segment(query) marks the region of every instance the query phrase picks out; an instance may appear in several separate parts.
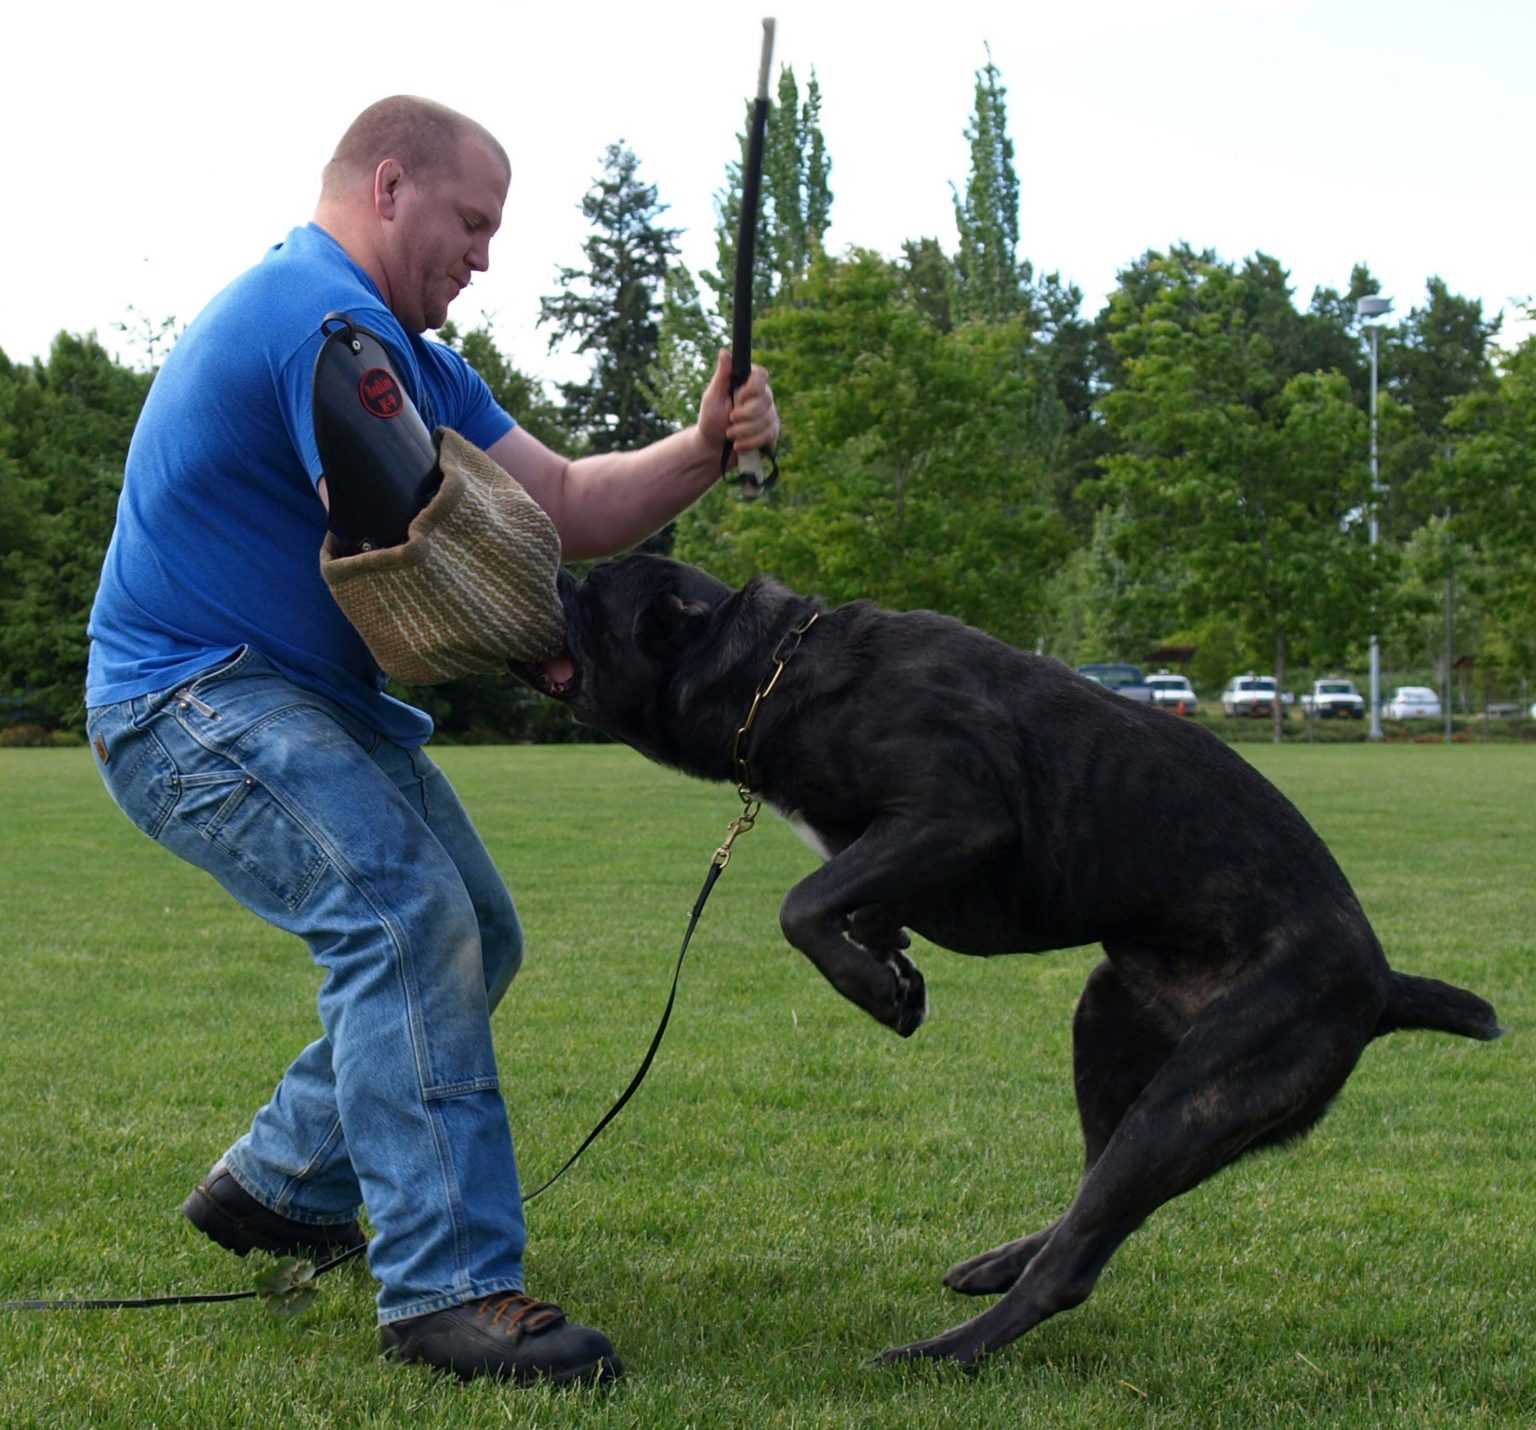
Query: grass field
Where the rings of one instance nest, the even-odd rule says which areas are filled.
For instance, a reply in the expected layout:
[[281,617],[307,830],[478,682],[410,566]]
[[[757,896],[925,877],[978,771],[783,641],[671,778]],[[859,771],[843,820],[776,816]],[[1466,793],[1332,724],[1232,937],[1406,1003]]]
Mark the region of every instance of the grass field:
[[[1251,1159],[1162,1211],[1116,1255],[1093,1298],[968,1374],[943,1366],[877,1370],[866,1362],[881,1347],[939,1331],[976,1309],[938,1282],[951,1261],[1046,1223],[1073,1193],[1081,1157],[1070,1080],[1068,1022],[1091,955],[1083,951],[985,962],[919,948],[935,1012],[929,1026],[902,1042],[841,1001],[777,934],[777,900],[813,858],[774,820],[742,840],[696,935],[671,1031],[642,1093],[564,1181],[531,1206],[530,1287],[614,1336],[631,1375],[607,1394],[466,1386],[377,1360],[370,1277],[355,1264],[335,1274],[305,1316],[279,1319],[250,1304],[147,1311],[0,1314],[0,1426],[954,1426],[1536,1425],[1536,878],[1536,748],[1253,746],[1250,756],[1315,822],[1352,878],[1395,966],[1472,986],[1496,1004],[1509,1035],[1492,1046],[1415,1032],[1374,1043],[1328,1120],[1298,1149]],[[252,1271],[189,1230],[178,1204],[314,1030],[316,975],[301,947],[250,919],[208,881],[144,839],[110,806],[83,749],[0,751],[0,1299],[241,1288]],[[683,781],[618,748],[464,748],[440,752],[515,889],[530,935],[528,962],[497,1022],[503,1080],[529,1185],[556,1167],[628,1079],[653,1030],[690,905],[737,802],[729,789]]]

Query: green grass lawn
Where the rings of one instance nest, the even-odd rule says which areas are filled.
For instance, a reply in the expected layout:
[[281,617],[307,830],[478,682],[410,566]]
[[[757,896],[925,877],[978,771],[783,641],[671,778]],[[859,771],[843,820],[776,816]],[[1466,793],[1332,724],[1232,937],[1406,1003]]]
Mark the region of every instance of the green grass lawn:
[[[613,1335],[631,1375],[610,1393],[510,1390],[377,1363],[370,1277],[357,1265],[334,1274],[314,1309],[286,1320],[248,1303],[171,1310],[0,1315],[0,1426],[1005,1426],[1536,1425],[1536,976],[1536,748],[1297,746],[1248,753],[1313,819],[1352,878],[1395,966],[1469,985],[1497,1005],[1509,1036],[1492,1046],[1417,1032],[1374,1043],[1328,1119],[1300,1148],[1253,1158],[1163,1210],[1119,1252],[1092,1298],[967,1374],[944,1366],[874,1369],[867,1359],[883,1347],[940,1331],[978,1308],[939,1285],[951,1261],[1045,1224],[1073,1193],[1081,1160],[1069,1065],[1070,1012],[1092,956],[1084,951],[984,962],[919,948],[934,1009],[930,1024],[903,1042],[839,999],[777,932],[777,901],[814,858],[771,818],[740,842],[697,933],[671,1030],[645,1089],[563,1182],[531,1206],[530,1288]],[[127,825],[80,749],[0,751],[0,1299],[242,1288],[253,1271],[189,1230],[179,1202],[314,1032],[317,976],[301,946],[263,926]],[[439,753],[509,877],[529,931],[529,959],[497,1021],[501,1066],[527,1183],[555,1169],[627,1081],[650,1037],[690,906],[737,802],[731,790],[682,780],[617,747],[447,749]]]

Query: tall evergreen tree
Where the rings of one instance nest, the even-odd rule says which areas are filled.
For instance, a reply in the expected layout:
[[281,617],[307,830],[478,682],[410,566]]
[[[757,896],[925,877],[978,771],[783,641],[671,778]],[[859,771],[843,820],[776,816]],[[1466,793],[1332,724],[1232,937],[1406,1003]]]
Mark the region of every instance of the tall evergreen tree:
[[[802,103],[793,69],[786,65],[780,70],[776,103],[770,107],[765,135],[757,236],[754,248],[754,309],[765,311],[785,287],[805,275],[814,257],[821,251],[831,214],[830,159],[820,126],[821,92],[813,71]],[[743,176],[750,132],[751,104],[739,140],[741,157],[728,165],[726,187],[717,197],[717,271],[701,275],[715,295],[717,311],[727,326],[731,323]]]
[[988,50],[988,64],[976,74],[975,109],[966,136],[970,143],[971,171],[963,197],[957,192],[953,198],[960,245],[956,257],[955,308],[959,320],[1005,321],[1021,312],[1032,275],[1031,265],[1016,258],[1020,234],[1020,185],[1014,165],[1014,146],[1007,133],[1006,91]]
[[586,382],[560,384],[571,426],[598,452],[641,446],[673,430],[649,398],[645,382],[658,358],[663,287],[669,267],[678,254],[676,240],[680,230],[663,227],[659,220],[668,207],[658,201],[658,189],[639,180],[639,161],[622,140],[607,149],[602,173],[581,203],[593,231],[583,246],[586,268],[562,267],[558,280],[562,292],[542,298],[539,324],[551,324],[550,350],[564,342],[574,342],[576,352],[592,356],[591,376]]

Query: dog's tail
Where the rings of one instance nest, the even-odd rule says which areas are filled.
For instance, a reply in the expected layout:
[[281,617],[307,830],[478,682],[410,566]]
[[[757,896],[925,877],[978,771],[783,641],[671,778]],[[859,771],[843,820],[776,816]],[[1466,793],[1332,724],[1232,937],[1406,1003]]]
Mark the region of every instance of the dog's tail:
[[1482,1040],[1492,1040],[1501,1036],[1504,1030],[1498,1023],[1494,1008],[1483,999],[1468,991],[1434,979],[1391,971],[1388,1001],[1376,1029],[1376,1037],[1400,1029],[1429,1029]]

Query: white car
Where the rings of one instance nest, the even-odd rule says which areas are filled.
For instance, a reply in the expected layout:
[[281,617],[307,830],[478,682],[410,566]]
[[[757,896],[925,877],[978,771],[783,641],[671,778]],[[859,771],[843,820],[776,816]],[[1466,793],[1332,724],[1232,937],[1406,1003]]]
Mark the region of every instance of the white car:
[[1442,716],[1442,707],[1437,693],[1431,688],[1419,686],[1403,686],[1395,688],[1391,697],[1382,707],[1382,717],[1390,719],[1434,719]]
[[1249,675],[1233,676],[1222,692],[1221,700],[1224,713],[1230,716],[1246,716],[1251,717],[1272,716],[1277,698],[1276,679],[1272,676]]
[[1198,710],[1198,700],[1187,676],[1166,671],[1147,676],[1146,683],[1151,689],[1153,705],[1191,716]]
[[1363,718],[1365,702],[1351,680],[1335,677],[1316,680],[1311,692],[1300,696],[1303,713],[1314,714],[1321,718]]

